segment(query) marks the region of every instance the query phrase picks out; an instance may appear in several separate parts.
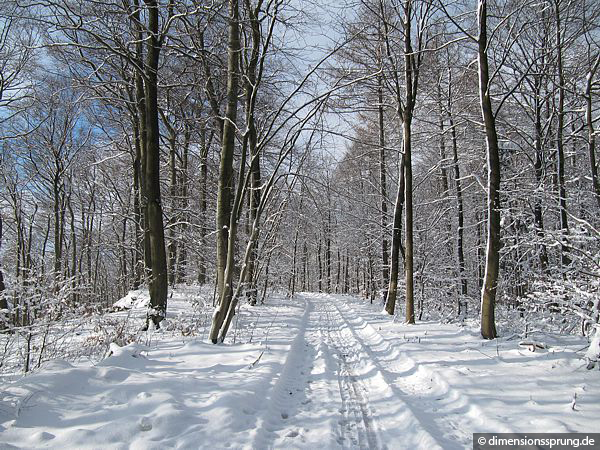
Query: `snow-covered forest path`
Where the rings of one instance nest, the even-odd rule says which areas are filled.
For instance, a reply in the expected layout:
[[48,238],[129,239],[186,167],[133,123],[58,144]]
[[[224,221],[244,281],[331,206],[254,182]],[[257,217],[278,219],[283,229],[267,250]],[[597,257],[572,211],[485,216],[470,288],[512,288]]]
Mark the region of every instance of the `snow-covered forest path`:
[[[0,448],[68,448],[153,449],[175,448],[294,449],[451,449],[472,448],[472,432],[570,432],[595,430],[600,412],[600,381],[597,371],[586,371],[580,358],[585,339],[575,336],[537,335],[547,348],[532,352],[518,345],[520,340],[510,333],[494,341],[482,340],[476,327],[424,322],[409,326],[389,319],[379,306],[351,296],[306,293],[292,298],[272,297],[265,306],[243,308],[231,334],[237,339],[224,345],[209,345],[202,336],[187,339],[164,331],[148,333],[146,345],[136,344],[113,348],[113,354],[98,363],[54,361],[28,376],[0,388]],[[189,303],[172,300],[171,321],[191,313]]]
[[317,448],[327,443],[329,448],[395,448],[400,443],[407,448],[450,448],[450,442],[443,437],[446,433],[431,416],[409,404],[407,394],[394,380],[415,367],[397,360],[399,354],[363,319],[345,303],[328,295],[306,294],[302,296],[306,303],[303,322],[280,377],[274,388],[254,444],[254,448],[297,447]]

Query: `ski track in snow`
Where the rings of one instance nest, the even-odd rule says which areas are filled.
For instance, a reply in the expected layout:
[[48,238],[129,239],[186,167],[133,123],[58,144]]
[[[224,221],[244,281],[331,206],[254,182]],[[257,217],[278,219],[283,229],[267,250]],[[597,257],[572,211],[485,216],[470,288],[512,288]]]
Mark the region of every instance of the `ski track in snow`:
[[[0,448],[68,448],[347,449],[471,449],[473,432],[564,432],[585,431],[598,414],[597,373],[578,372],[577,357],[563,349],[542,354],[523,353],[513,342],[494,356],[476,332],[433,323],[410,326],[395,323],[366,302],[344,296],[305,293],[292,300],[277,299],[263,309],[248,309],[261,342],[215,346],[194,339],[184,344],[175,340],[158,341],[151,350],[137,344],[115,349],[115,354],[94,367],[55,361],[42,370],[0,389]],[[581,397],[575,410],[567,406],[574,389]]]
[[[463,448],[442,438],[445,433],[434,420],[418,411],[406,401],[408,396],[399,386],[390,381],[392,373],[379,358],[376,347],[381,340],[373,328],[360,318],[349,318],[355,313],[346,310],[344,302],[339,305],[330,296],[303,294],[306,304],[303,323],[291,348],[283,370],[272,391],[268,407],[254,442],[253,448],[314,448],[326,438],[329,431],[329,448],[370,449],[388,448],[386,442],[401,442],[404,448]],[[311,412],[326,413],[333,417],[327,420],[329,430],[297,426],[294,422],[305,423]],[[307,387],[303,390],[293,387],[303,384]],[[391,360],[398,355],[393,352],[389,356]]]

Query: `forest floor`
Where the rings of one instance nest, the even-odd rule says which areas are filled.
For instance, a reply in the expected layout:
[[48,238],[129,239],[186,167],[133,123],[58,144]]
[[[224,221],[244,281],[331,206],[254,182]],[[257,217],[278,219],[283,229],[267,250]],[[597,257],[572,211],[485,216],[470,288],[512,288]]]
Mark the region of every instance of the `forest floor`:
[[[587,341],[578,336],[538,335],[536,341],[546,347],[530,351],[515,334],[492,341],[483,341],[474,327],[424,321],[412,326],[393,321],[380,311],[381,307],[347,295],[299,294],[293,300],[274,297],[264,307],[243,307],[235,342],[214,346],[201,337],[185,338],[154,330],[146,345],[135,343],[122,347],[112,346],[112,354],[96,364],[81,361],[75,365],[63,360],[51,361],[29,376],[3,384],[0,390],[0,448],[124,448],[153,449],[178,448],[335,449],[339,448],[442,449],[472,448],[472,432],[594,432],[600,412],[600,376],[597,370],[587,371],[581,358]],[[178,313],[185,313],[185,305],[180,304]]]

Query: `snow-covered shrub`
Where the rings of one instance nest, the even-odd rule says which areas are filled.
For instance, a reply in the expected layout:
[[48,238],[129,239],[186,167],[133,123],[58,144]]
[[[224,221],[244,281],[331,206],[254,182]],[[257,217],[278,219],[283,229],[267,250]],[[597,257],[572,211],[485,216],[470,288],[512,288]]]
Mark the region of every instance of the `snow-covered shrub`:
[[562,280],[537,281],[532,284],[531,291],[524,300],[522,305],[526,315],[532,317],[539,327],[546,325],[562,333],[569,333],[580,332],[587,336],[599,321],[600,287],[598,280],[579,278]]
[[587,350],[585,356],[587,363],[587,368],[590,369],[594,368],[600,361],[600,325],[596,324],[593,327],[595,331],[593,335],[591,340],[590,345]]
[[90,304],[80,301],[83,285],[74,283],[74,279],[52,280],[53,274],[40,275],[32,273],[28,278],[12,279],[3,294],[8,302],[8,309],[3,312],[2,334],[0,336],[0,349],[4,349],[0,359],[0,368],[4,371],[20,370],[27,372],[40,366],[44,361],[63,355],[70,342],[83,325],[83,318],[90,314]]

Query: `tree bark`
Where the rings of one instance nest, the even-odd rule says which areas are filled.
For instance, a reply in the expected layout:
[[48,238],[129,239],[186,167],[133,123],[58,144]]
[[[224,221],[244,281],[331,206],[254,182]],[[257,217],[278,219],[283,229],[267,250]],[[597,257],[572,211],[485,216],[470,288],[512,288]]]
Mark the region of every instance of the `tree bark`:
[[250,242],[251,248],[248,263],[247,261],[246,289],[248,300],[251,305],[256,305],[258,292],[255,276],[258,254],[258,240],[260,233],[259,205],[261,200],[261,183],[262,183],[257,131],[254,114],[257,87],[260,80],[257,73],[261,44],[261,32],[260,23],[257,15],[259,11],[254,9],[249,0],[245,0],[246,9],[250,19],[250,23],[252,39],[252,46],[244,86],[246,101],[246,113],[247,135],[251,158],[250,169],[250,194],[249,223],[259,228],[250,234],[256,238]]
[[[381,220],[382,237],[381,242],[382,268],[382,286],[388,286],[390,277],[389,254],[388,250],[389,244],[387,237],[388,216],[387,199],[387,191],[385,145],[384,112],[383,101],[383,75],[378,75],[378,113],[379,135],[379,164],[380,186]],[[387,298],[387,291],[385,291],[383,301],[385,302]]]
[[[4,294],[5,286],[3,272],[0,265],[0,310],[5,310],[7,315],[8,311],[8,303],[6,298]],[[5,328],[8,317],[3,314],[0,317],[0,329]],[[0,215],[0,247],[1,249],[2,241],[3,223],[1,213]]]
[[[403,153],[401,161],[402,171],[399,182],[399,187],[394,214],[394,234],[392,240],[392,257],[388,295],[385,309],[390,314],[394,314],[397,289],[397,263],[393,259],[398,256],[401,247],[399,239],[401,212],[402,205],[400,187],[403,187],[405,214],[405,250],[404,254],[406,294],[405,302],[406,306],[406,322],[411,324],[415,323],[414,313],[413,232],[413,201],[412,184],[411,125],[416,102],[419,74],[419,68],[422,61],[421,47],[424,43],[423,29],[417,33],[418,50],[414,52],[412,42],[413,0],[403,0],[402,32],[404,47],[403,51],[404,61],[404,100],[402,97],[398,72],[394,70],[394,79],[397,105],[397,114],[403,128]],[[387,56],[394,65],[388,36],[389,28],[387,21],[383,20]],[[385,18],[384,3],[380,1],[381,16]],[[422,16],[422,20],[424,25],[426,16]],[[427,14],[427,7],[422,13]]]
[[53,177],[53,202],[54,224],[54,277],[57,282],[61,278],[62,270],[62,257],[64,230],[64,215],[63,186],[60,178],[61,168],[57,166],[57,171]]
[[568,255],[568,246],[566,242],[567,236],[569,231],[568,226],[566,193],[564,175],[565,177],[565,167],[564,144],[563,134],[564,124],[564,109],[565,87],[562,48],[562,38],[560,8],[560,0],[555,0],[556,42],[557,59],[558,91],[557,127],[556,132],[557,158],[557,174],[559,211],[561,235],[561,260],[563,267],[569,265],[571,261]]
[[188,257],[188,252],[186,244],[190,216],[189,211],[189,160],[189,151],[191,139],[191,132],[190,125],[186,120],[184,132],[184,136],[180,183],[181,204],[182,210],[181,237],[183,239],[184,245],[179,246],[177,266],[177,276],[180,282],[187,282]]
[[497,136],[494,113],[492,107],[490,95],[488,59],[487,50],[487,0],[479,0],[478,7],[478,24],[479,28],[478,45],[479,89],[480,101],[486,137],[488,174],[487,198],[488,204],[487,245],[485,272],[481,300],[481,334],[484,339],[494,339],[497,335],[495,323],[495,305],[499,267],[500,233],[500,166],[498,140]]
[[161,43],[158,36],[159,28],[159,21],[158,4],[156,0],[145,0],[148,10],[148,23],[149,37],[147,41],[146,78],[145,95],[147,140],[146,145],[146,186],[148,225],[150,241],[151,263],[151,274],[149,286],[150,296],[150,309],[148,315],[157,328],[166,315],[168,288],[167,268],[163,218],[160,190],[160,145],[158,99],[158,68]]
[[325,254],[326,274],[327,278],[326,285],[326,292],[331,294],[331,267],[332,263],[331,254],[331,208],[329,206],[327,214],[327,221],[325,227]]
[[404,160],[404,155],[402,155],[399,170],[399,180],[395,203],[394,212],[392,240],[390,266],[390,274],[389,285],[386,300],[385,309],[388,314],[394,315],[397,295],[397,288],[399,269],[399,258],[402,245],[401,241],[402,235],[402,214],[404,199],[405,182]]
[[[534,81],[534,90],[535,138],[535,154],[534,169],[536,181],[536,188],[541,191],[544,183],[544,170],[543,166],[544,156],[544,151],[542,141],[542,107],[541,76],[537,75]],[[540,267],[543,273],[547,272],[548,260],[547,248],[543,241],[545,236],[544,227],[542,205],[542,200],[539,193],[536,193],[534,204],[534,223],[537,237],[540,242],[538,246]]]
[[405,117],[404,123],[404,133],[403,140],[405,169],[405,261],[406,315],[405,319],[408,324],[415,324],[414,305],[414,280],[413,261],[414,257],[413,242],[413,209],[412,186],[411,138],[411,125],[412,117],[409,118]]
[[600,209],[600,181],[598,175],[598,167],[596,162],[595,147],[596,138],[595,137],[596,133],[594,127],[592,112],[592,88],[594,76],[600,65],[600,55],[599,55],[586,77],[585,99],[586,101],[586,123],[588,134],[588,150],[592,182],[593,193],[596,198],[597,205]]
[[134,187],[134,201],[133,205],[134,211],[134,230],[135,242],[133,250],[134,254],[134,277],[132,287],[134,290],[138,289],[143,280],[144,262],[144,241],[143,237],[144,233],[144,227],[142,205],[141,197],[142,195],[142,187],[141,164],[142,154],[139,121],[137,114],[133,121],[133,127],[135,147],[135,155],[133,163]]
[[411,127],[417,92],[418,66],[415,62],[415,54],[412,47],[411,25],[412,21],[412,0],[405,0],[404,5],[404,49],[406,98],[403,116],[403,139],[405,182],[405,257],[406,321],[410,324],[415,324],[414,305],[414,280],[413,261],[414,257],[413,242],[413,214],[412,159],[412,142]]
[[323,276],[322,263],[321,252],[322,248],[322,244],[321,237],[319,237],[317,252],[318,274],[318,292],[323,292],[323,287],[322,280]]
[[239,82],[239,58],[240,50],[239,9],[237,0],[229,0],[228,51],[227,80],[227,103],[223,125],[221,152],[217,198],[217,216],[216,220],[217,236],[217,279],[219,302],[217,309],[214,315],[210,334],[210,338],[213,343],[217,343],[220,329],[228,309],[231,298],[231,287],[225,280],[227,268],[233,276],[233,267],[227,267],[230,259],[233,264],[233,255],[228,259],[228,248],[232,244],[228,241],[235,237],[230,229],[232,213],[232,197],[234,181],[233,160],[235,145],[235,132],[237,117]]
[[[200,141],[201,145],[200,156],[200,194],[199,192],[200,198],[199,202],[200,208],[200,245],[203,249],[206,244],[207,226],[206,216],[207,206],[208,163],[207,163],[209,143],[206,139],[206,127],[205,123],[201,123],[200,130]],[[200,252],[198,263],[198,282],[201,286],[207,282],[207,270],[204,252]]]
[[170,286],[174,287],[177,281],[177,260],[178,250],[177,236],[175,224],[178,222],[177,211],[179,209],[178,188],[177,183],[178,179],[177,174],[177,136],[176,131],[173,126],[169,123],[167,117],[163,114],[163,121],[168,131],[169,153],[169,194],[173,206],[170,218],[168,224],[168,238],[167,251],[168,273],[168,282]]
[[456,129],[452,108],[452,80],[451,71],[449,68],[448,73],[448,101],[447,112],[451,136],[454,175],[457,203],[457,255],[459,271],[460,287],[461,296],[463,296],[462,300],[459,299],[458,308],[458,314],[466,313],[466,300],[464,299],[468,294],[468,285],[465,273],[464,240],[464,205],[460,169],[458,155],[458,147]]
[[145,274],[149,276],[152,266],[149,221],[148,216],[147,173],[147,149],[148,145],[146,99],[145,85],[142,71],[144,66],[144,54],[143,43],[145,38],[141,22],[140,7],[139,0],[134,0],[134,9],[132,16],[137,39],[136,46],[136,57],[139,68],[136,69],[135,79],[136,105],[139,124],[140,164],[140,181],[142,218],[142,246],[144,254]]

